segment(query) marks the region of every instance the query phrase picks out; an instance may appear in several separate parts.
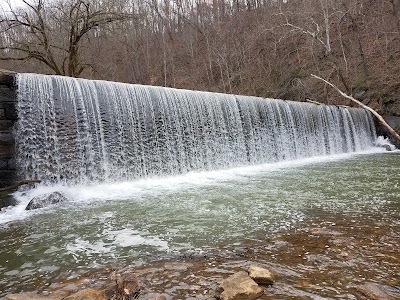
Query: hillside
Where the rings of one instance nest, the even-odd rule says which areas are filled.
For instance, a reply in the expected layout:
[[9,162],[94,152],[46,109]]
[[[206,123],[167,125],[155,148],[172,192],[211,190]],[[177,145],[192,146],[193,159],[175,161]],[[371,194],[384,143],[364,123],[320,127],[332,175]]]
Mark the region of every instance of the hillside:
[[[36,39],[32,29],[25,26],[10,28],[10,16],[4,8],[2,27],[6,34],[2,41],[0,68],[10,69],[21,72],[36,72],[155,85],[304,101],[308,99],[329,104],[352,105],[321,83],[310,77],[312,73],[325,78],[383,114],[400,116],[400,1],[350,0],[268,0],[200,1],[180,0],[172,2],[164,1],[105,1],[97,6],[98,11],[130,12],[130,17],[120,18],[96,26],[79,39],[78,60],[77,65],[82,69],[80,73],[63,71],[66,60],[66,54],[70,55],[73,48],[68,47],[68,37],[59,33],[81,23],[83,11],[73,11],[73,4],[92,2],[88,1],[69,0],[60,9],[56,2],[36,7],[37,12],[28,7],[14,9],[22,14],[27,12],[33,24],[40,15],[46,23],[44,29],[53,51],[55,65],[62,64],[62,68],[55,68],[37,57],[33,51],[40,52],[44,38]],[[14,47],[24,42],[25,47]],[[45,58],[50,55],[46,49]],[[93,3],[87,9],[93,9]]]

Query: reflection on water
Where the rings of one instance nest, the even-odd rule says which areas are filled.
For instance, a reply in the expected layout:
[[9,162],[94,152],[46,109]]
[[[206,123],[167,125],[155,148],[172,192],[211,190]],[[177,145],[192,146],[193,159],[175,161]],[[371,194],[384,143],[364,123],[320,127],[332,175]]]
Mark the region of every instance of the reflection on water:
[[[300,164],[292,168],[267,168],[237,170],[231,174],[227,171],[192,174],[180,179],[159,180],[156,184],[147,181],[110,186],[62,188],[72,201],[52,208],[31,212],[23,212],[23,220],[3,223],[0,233],[0,289],[5,294],[25,289],[29,290],[46,283],[57,282],[76,277],[88,270],[110,264],[141,266],[158,259],[179,257],[183,255],[199,254],[211,256],[223,248],[227,252],[251,245],[258,249],[263,249],[258,242],[262,240],[265,244],[265,235],[276,236],[280,233],[300,231],[319,226],[316,221],[323,222],[340,213],[348,222],[361,220],[373,229],[377,222],[383,222],[387,228],[399,225],[400,165],[400,152],[350,156],[345,160],[333,160],[322,163]],[[22,207],[2,212],[1,217],[12,219],[13,214],[21,210],[30,196],[18,195]],[[41,188],[43,192],[50,188]]]

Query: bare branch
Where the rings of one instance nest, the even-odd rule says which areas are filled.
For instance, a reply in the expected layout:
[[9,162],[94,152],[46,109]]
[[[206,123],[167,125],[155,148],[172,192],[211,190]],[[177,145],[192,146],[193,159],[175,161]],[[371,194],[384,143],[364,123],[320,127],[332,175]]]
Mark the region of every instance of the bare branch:
[[132,19],[134,14],[112,11],[108,11],[106,6],[96,6],[91,1],[79,0],[69,0],[61,2],[46,2],[42,0],[33,1],[21,0],[26,5],[25,9],[17,10],[10,5],[10,12],[4,13],[0,21],[0,32],[5,35],[4,45],[1,50],[9,51],[2,53],[1,60],[27,60],[33,58],[45,64],[58,75],[80,76],[85,69],[86,63],[83,58],[84,43],[91,41],[82,39],[92,30],[99,27],[105,27],[110,23]]
[[14,185],[9,186],[2,188],[0,188],[0,191],[5,191],[15,189],[22,185],[33,183],[39,183],[42,181],[40,180],[32,179],[34,180],[23,180],[14,184]]

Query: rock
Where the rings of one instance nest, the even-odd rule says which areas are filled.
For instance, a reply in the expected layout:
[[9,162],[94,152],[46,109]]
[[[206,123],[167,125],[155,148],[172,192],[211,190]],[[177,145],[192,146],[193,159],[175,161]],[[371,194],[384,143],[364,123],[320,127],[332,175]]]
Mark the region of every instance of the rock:
[[157,295],[159,296],[156,296],[152,298],[148,299],[151,300],[166,300],[166,297],[162,295]]
[[135,275],[129,273],[117,274],[114,271],[111,275],[111,279],[115,284],[110,285],[104,290],[104,294],[106,295],[108,299],[136,299],[140,294],[140,285],[138,280]]
[[243,271],[241,271],[232,275],[228,278],[223,281],[220,285],[220,287],[223,291],[220,296],[220,300],[249,300],[256,299],[262,295],[263,295],[264,291],[253,279],[251,279],[247,273]]
[[165,270],[171,271],[175,271],[184,272],[188,270],[189,268],[193,266],[192,264],[184,263],[173,262],[171,263],[166,263],[164,266]]
[[63,298],[62,296],[58,297],[53,295],[47,296],[42,295],[38,294],[35,292],[23,292],[25,293],[13,294],[12,294],[5,296],[4,300],[60,300]]
[[256,283],[266,285],[271,285],[273,284],[275,280],[275,276],[272,272],[267,269],[259,267],[253,265],[248,268],[249,277],[253,279]]
[[54,192],[46,194],[45,194],[34,197],[29,203],[26,208],[26,210],[30,210],[47,207],[47,206],[58,203],[67,201],[68,200],[62,193],[58,192]]
[[374,144],[375,147],[379,147],[383,148],[387,151],[392,151],[396,150],[396,146],[391,143],[390,139],[386,138],[382,137],[384,136],[379,136],[376,140]]
[[387,151],[392,151],[392,149],[389,145],[385,145],[383,146],[386,150]]
[[0,210],[5,207],[12,206],[16,205],[17,203],[16,199],[13,196],[6,192],[0,191]]
[[363,100],[363,97],[366,92],[365,90],[362,90],[360,91],[356,93],[355,93],[354,97],[357,99],[358,99],[363,102],[366,106],[368,103],[364,103],[365,100],[364,98]]
[[361,299],[376,300],[393,300],[400,299],[400,290],[399,288],[391,287],[383,285],[376,283],[365,283],[364,285],[358,286],[357,285],[356,290],[360,293],[363,298],[359,298]]
[[64,300],[105,300],[107,299],[104,294],[104,293],[94,289],[88,288],[89,289],[85,289],[73,294],[65,298],[62,299]]
[[314,235],[319,235],[332,236],[336,236],[341,235],[341,233],[324,227],[322,228],[318,227],[314,227],[309,230],[310,233]]
[[131,298],[133,299],[150,300],[163,300],[172,299],[172,297],[166,294],[152,293],[146,293],[148,294],[143,294],[138,298]]

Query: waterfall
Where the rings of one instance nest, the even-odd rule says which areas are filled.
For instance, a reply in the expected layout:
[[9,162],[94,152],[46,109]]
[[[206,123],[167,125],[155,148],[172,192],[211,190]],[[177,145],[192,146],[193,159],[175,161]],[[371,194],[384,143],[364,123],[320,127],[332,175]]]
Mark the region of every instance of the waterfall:
[[18,74],[16,79],[18,120],[16,127],[16,159],[20,175],[24,178],[38,178],[48,182],[86,183],[102,181],[128,180],[142,177],[184,173],[194,170],[209,170],[303,158],[307,157],[359,151],[371,147],[376,136],[371,115],[365,110],[270,99],[120,83],[35,74]]

